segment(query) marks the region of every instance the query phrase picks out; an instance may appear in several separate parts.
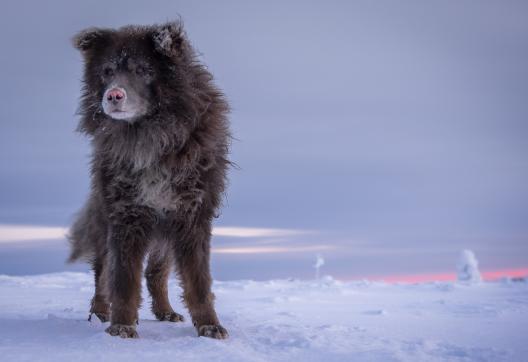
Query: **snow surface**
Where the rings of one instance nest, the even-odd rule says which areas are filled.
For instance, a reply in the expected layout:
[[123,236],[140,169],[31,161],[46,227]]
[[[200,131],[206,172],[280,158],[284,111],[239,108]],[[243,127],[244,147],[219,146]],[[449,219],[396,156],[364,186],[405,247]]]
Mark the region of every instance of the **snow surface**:
[[360,281],[343,283],[326,276],[317,281],[275,280],[265,282],[245,281],[214,282],[214,291],[217,297],[217,309],[222,323],[230,331],[230,339],[221,341],[197,336],[179,299],[181,291],[176,280],[170,280],[171,300],[176,311],[183,312],[187,319],[184,323],[157,322],[149,311],[147,297],[140,312],[139,340],[127,340],[109,336],[104,331],[106,325],[87,321],[87,311],[93,288],[92,275],[84,273],[59,273],[24,277],[0,276],[0,361],[7,361],[177,361],[472,361],[526,361],[528,357],[528,283],[507,281],[473,284],[440,282],[410,285]]

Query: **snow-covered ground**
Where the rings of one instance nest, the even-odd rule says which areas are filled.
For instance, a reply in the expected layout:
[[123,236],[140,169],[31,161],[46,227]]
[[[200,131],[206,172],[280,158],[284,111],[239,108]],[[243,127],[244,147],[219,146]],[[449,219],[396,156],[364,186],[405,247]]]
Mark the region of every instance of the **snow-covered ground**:
[[84,273],[59,273],[24,277],[0,276],[0,361],[7,361],[191,361],[478,361],[528,361],[528,282],[505,281],[470,284],[441,282],[409,285],[361,281],[343,283],[327,277],[317,281],[275,280],[265,282],[245,281],[214,282],[219,318],[230,333],[230,339],[221,341],[197,337],[179,298],[181,291],[176,280],[170,282],[171,300],[175,309],[187,317],[184,323],[157,322],[149,311],[147,297],[140,313],[139,340],[127,340],[107,335],[103,323],[86,321],[93,284],[91,275]]

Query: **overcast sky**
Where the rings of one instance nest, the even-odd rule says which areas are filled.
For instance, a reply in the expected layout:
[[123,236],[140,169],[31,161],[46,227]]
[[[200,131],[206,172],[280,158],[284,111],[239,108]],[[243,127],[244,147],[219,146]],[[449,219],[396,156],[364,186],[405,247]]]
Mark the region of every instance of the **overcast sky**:
[[118,27],[125,24],[154,24],[182,16],[189,36],[229,98],[233,109],[231,118],[234,137],[232,158],[241,168],[232,171],[227,201],[218,225],[298,229],[314,231],[308,236],[274,241],[283,245],[299,243],[337,245],[339,252],[326,254],[350,274],[372,273],[381,269],[393,272],[427,271],[447,265],[460,249],[471,247],[489,268],[528,266],[528,4],[524,1],[328,1],[324,2],[170,1],[128,1],[4,1],[0,14],[0,103],[0,224],[68,225],[88,194],[88,142],[74,132],[81,73],[81,56],[69,45],[72,34],[88,26]]

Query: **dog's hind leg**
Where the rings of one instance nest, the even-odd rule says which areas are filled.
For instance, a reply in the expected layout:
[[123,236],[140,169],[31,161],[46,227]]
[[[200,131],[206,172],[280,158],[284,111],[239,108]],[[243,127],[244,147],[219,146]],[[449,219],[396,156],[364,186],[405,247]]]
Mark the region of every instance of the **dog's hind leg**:
[[171,254],[156,250],[149,255],[147,267],[145,271],[145,275],[147,282],[147,286],[152,299],[151,309],[153,313],[159,321],[165,321],[178,322],[184,320],[183,316],[173,311],[168,298],[168,280],[173,262]]
[[90,314],[88,320],[90,321],[94,313],[101,322],[105,322],[109,321],[110,315],[110,306],[107,300],[105,289],[105,285],[107,277],[107,269],[105,260],[105,256],[97,256],[95,260],[92,263],[92,268],[94,272],[95,282],[95,292],[91,302]]

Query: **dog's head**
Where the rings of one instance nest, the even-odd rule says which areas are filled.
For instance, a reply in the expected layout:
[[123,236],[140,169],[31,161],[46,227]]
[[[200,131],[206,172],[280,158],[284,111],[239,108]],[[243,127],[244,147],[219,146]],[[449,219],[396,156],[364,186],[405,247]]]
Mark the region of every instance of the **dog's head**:
[[163,25],[149,26],[130,26],[117,29],[90,28],[82,31],[73,38],[73,44],[83,55],[85,62],[84,82],[85,86],[81,112],[86,115],[103,114],[107,119],[120,120],[133,123],[148,115],[154,114],[177,97],[175,93],[184,81],[185,68],[189,63],[189,57],[193,56],[180,23],[168,23]]

